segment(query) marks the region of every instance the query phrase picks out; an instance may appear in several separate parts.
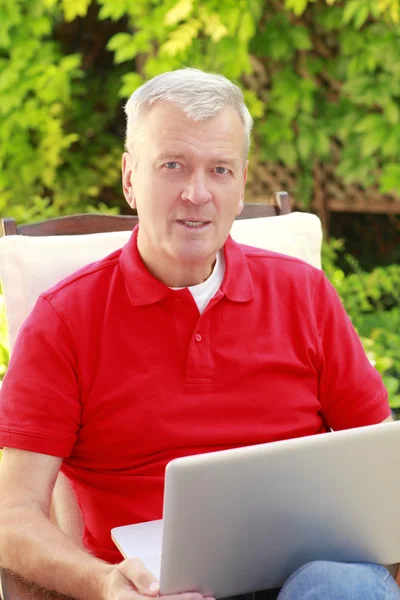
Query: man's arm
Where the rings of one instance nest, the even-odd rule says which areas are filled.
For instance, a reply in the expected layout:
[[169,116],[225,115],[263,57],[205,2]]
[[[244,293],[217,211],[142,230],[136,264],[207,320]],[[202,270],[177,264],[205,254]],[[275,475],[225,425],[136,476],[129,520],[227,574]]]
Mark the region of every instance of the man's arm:
[[49,516],[52,491],[62,462],[61,458],[19,450],[6,448],[3,452],[0,468],[0,565],[41,586],[78,598],[101,598],[101,587],[110,571],[110,566],[94,558],[80,548],[50,522]]
[[[145,596],[156,596],[159,590],[157,580],[144,566],[139,559],[128,559],[117,565],[110,565],[94,557],[78,546],[56,527],[49,519],[51,495],[62,462],[61,458],[21,450],[5,448],[0,465],[0,565],[24,578],[41,586],[79,600],[139,600]],[[166,597],[170,600],[202,600],[202,595],[195,593],[189,593]]]

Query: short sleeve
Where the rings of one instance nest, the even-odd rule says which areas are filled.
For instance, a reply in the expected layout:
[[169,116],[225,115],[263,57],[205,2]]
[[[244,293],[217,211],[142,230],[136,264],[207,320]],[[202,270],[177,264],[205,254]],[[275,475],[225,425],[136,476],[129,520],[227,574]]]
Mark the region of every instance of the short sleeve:
[[388,395],[378,371],[371,365],[358,336],[346,312],[336,291],[325,276],[322,276],[316,296],[315,314],[318,337],[322,359],[319,382],[319,393],[323,417],[328,426],[335,430],[343,429],[379,423],[390,415],[390,408],[388,402]]
[[0,447],[12,447],[67,458],[72,452],[80,426],[81,410],[76,354],[71,336],[66,324],[47,298],[41,296],[20,330],[0,393]]

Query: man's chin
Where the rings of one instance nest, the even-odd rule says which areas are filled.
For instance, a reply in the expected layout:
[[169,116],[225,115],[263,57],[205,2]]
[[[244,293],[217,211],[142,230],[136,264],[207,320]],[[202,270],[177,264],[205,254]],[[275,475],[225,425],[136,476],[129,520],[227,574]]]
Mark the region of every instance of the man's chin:
[[173,255],[173,259],[176,271],[189,276],[189,279],[195,281],[189,285],[195,285],[204,281],[210,276],[216,260],[217,250],[201,251],[190,251],[182,249],[180,252],[175,251]]
[[174,254],[174,258],[175,262],[183,267],[200,267],[214,261],[218,250],[211,248],[198,248],[183,248],[180,250],[175,250]]

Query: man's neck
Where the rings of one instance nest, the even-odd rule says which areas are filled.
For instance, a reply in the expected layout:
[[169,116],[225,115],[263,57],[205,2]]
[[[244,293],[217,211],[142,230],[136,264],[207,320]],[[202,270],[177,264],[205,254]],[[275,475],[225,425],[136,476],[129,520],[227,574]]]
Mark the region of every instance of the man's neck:
[[167,265],[158,265],[152,264],[142,257],[143,262],[150,273],[157,279],[169,287],[174,288],[179,288],[190,287],[202,283],[208,279],[212,273],[216,260],[216,256],[210,258],[207,262],[201,264],[191,263],[183,265],[175,263]]

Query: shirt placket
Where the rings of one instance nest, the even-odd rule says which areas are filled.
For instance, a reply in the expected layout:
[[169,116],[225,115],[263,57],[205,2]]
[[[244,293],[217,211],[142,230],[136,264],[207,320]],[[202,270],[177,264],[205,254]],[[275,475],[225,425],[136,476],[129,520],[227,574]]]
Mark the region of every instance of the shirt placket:
[[187,361],[186,382],[189,384],[200,384],[211,383],[213,370],[212,365],[212,361],[210,349],[210,322],[208,314],[204,313],[199,319],[189,343]]
[[212,342],[211,337],[211,325],[210,314],[212,310],[216,310],[215,305],[219,303],[223,296],[222,292],[218,291],[198,320],[190,341],[188,349],[186,380],[186,384],[208,384],[212,382],[214,367],[212,357],[211,346]]

